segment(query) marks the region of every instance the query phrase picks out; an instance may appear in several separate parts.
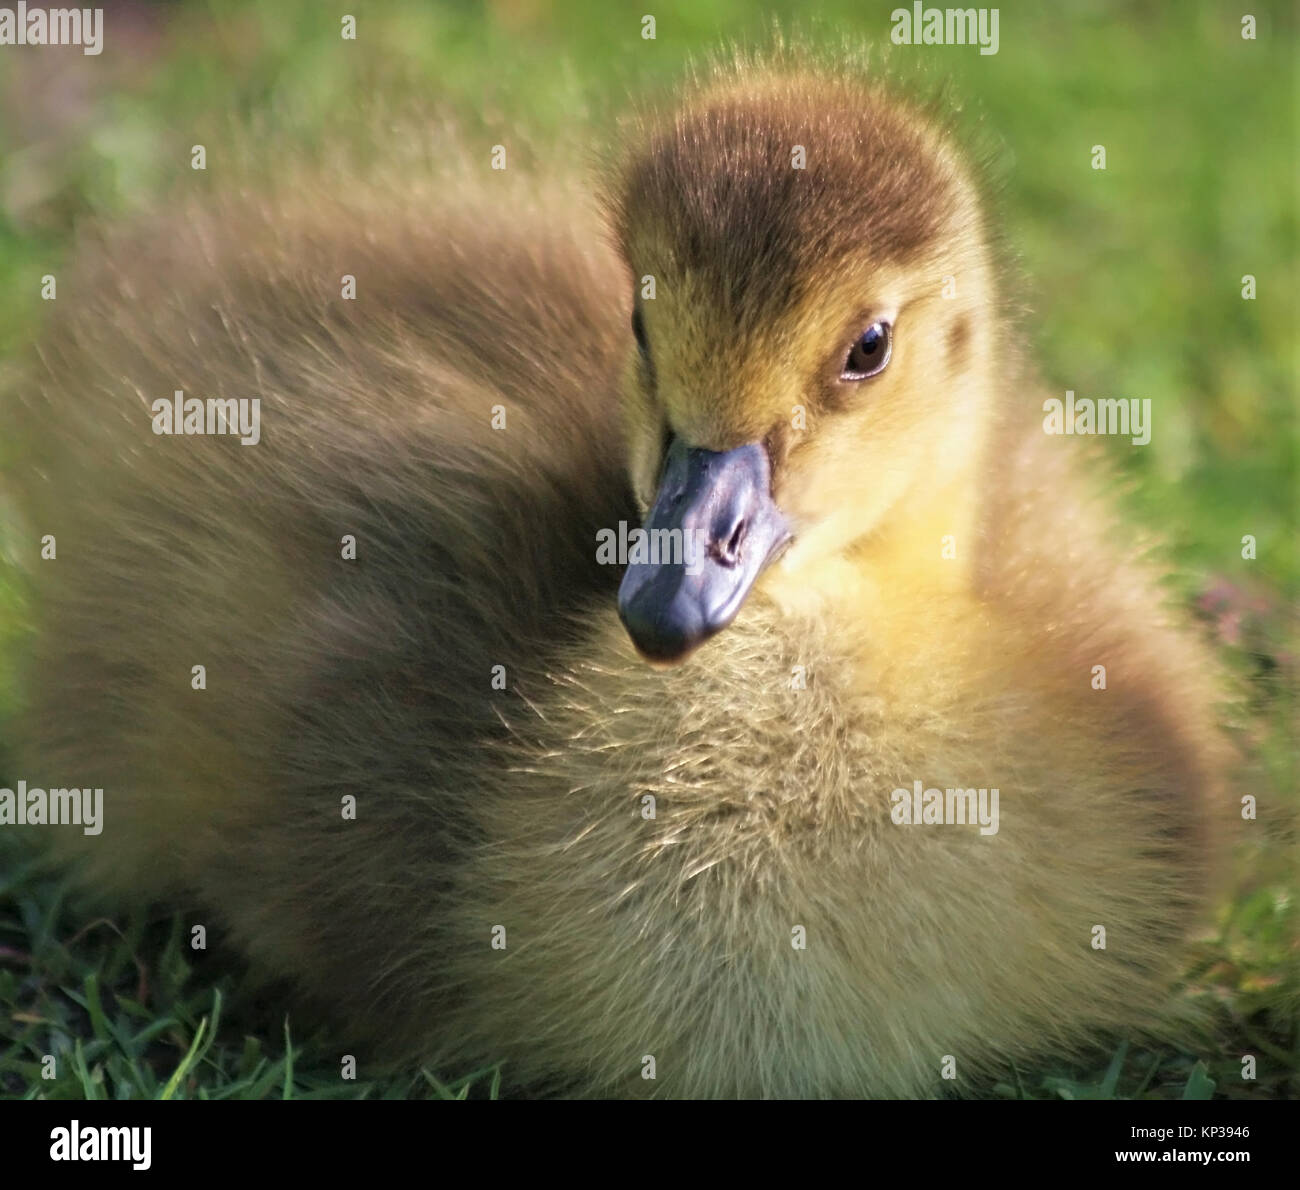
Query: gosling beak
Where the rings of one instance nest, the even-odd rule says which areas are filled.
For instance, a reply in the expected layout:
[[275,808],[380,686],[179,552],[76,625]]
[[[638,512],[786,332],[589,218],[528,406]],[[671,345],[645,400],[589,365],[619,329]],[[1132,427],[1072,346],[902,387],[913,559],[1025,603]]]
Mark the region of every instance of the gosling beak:
[[772,499],[768,452],[758,442],[721,453],[687,446],[676,437],[671,444],[656,499],[644,527],[647,539],[644,551],[634,550],[618,593],[619,614],[636,647],[649,661],[674,663],[732,622],[755,581],[771,559],[792,538],[785,520]]

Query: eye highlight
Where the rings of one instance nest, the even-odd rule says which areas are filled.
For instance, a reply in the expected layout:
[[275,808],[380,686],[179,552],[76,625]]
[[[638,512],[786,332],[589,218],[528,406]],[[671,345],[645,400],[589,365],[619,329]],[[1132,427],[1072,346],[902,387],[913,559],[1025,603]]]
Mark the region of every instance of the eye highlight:
[[876,321],[866,328],[854,343],[847,355],[840,376],[840,380],[853,382],[863,380],[879,374],[889,362],[892,348],[892,337],[890,324],[883,321]]

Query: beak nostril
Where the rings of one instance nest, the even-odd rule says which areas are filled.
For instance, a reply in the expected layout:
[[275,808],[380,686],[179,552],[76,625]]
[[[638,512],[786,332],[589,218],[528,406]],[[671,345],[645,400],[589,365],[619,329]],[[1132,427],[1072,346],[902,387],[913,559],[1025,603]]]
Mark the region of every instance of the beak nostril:
[[747,532],[747,521],[742,518],[736,524],[730,537],[724,546],[715,547],[715,555],[722,564],[729,566],[735,566],[739,560],[740,550]]

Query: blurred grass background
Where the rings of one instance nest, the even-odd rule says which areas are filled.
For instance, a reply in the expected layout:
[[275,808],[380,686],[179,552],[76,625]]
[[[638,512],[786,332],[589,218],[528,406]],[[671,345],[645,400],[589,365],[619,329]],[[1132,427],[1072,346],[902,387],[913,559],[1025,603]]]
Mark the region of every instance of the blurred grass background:
[[[1212,1026],[1173,1050],[1133,1052],[1104,1037],[1093,1060],[1028,1072],[966,1093],[1030,1097],[1297,1096],[1300,1092],[1300,978],[1295,741],[1297,558],[1297,51],[1295,7],[1286,0],[1252,1],[1258,38],[1241,38],[1242,4],[1090,0],[1000,4],[1000,52],[986,57],[970,46],[892,49],[890,65],[950,79],[966,123],[994,152],[1003,223],[1027,278],[1028,323],[1048,390],[1095,397],[1151,397],[1156,427],[1149,447],[1110,442],[1134,521],[1168,541],[1177,596],[1195,607],[1248,692],[1248,716],[1234,728],[1248,758],[1239,789],[1259,798],[1259,821],[1246,827],[1232,896],[1197,949],[1184,994],[1210,1007]],[[39,333],[41,275],[59,273],[86,218],[146,210],[176,184],[210,184],[188,168],[191,143],[220,143],[242,126],[289,135],[308,152],[359,127],[375,100],[445,103],[491,144],[527,129],[538,143],[579,143],[637,96],[670,86],[691,56],[731,41],[764,44],[774,21],[814,42],[887,45],[893,2],[755,3],[750,0],[526,0],[312,3],[307,0],[216,0],[183,4],[121,0],[107,5],[104,54],[0,46],[0,367],[10,367]],[[210,959],[181,945],[181,920],[165,913],[91,922],[67,905],[62,884],[0,835],[0,1095],[69,1097],[456,1096],[495,1093],[493,1072],[427,1072],[341,1084],[334,1053],[296,1040],[266,999],[240,995],[239,969],[218,946]],[[17,704],[13,660],[25,627],[20,571],[36,554],[0,506],[0,785],[10,778],[3,718]],[[568,172],[582,164],[537,152],[532,168]],[[221,1022],[221,989],[235,994],[238,1020]],[[342,13],[357,17],[357,41],[340,39]],[[39,1077],[43,1054],[58,1055],[58,1079]],[[1106,145],[1107,170],[1090,169],[1092,145]],[[1241,1056],[1257,1055],[1258,1078],[1242,1080]],[[1242,275],[1257,277],[1257,300],[1242,300]],[[656,16],[657,39],[641,39],[641,16]],[[1256,559],[1241,558],[1243,534],[1258,539]],[[0,433],[0,460],[22,448]]]

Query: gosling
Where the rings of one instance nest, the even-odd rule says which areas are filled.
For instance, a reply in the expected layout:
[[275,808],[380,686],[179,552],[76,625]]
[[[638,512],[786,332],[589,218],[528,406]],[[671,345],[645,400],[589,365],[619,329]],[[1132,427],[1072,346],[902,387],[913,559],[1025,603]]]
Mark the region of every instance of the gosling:
[[[640,122],[599,197],[508,171],[455,182],[412,168],[399,185],[291,174],[280,188],[196,201],[92,247],[61,296],[32,377],[6,403],[31,448],[9,479],[34,541],[56,542],[56,557],[32,565],[37,620],[20,741],[30,782],[104,787],[103,833],[56,832],[91,884],[113,898],[173,897],[222,923],[261,970],[291,978],[362,1062],[419,1061],[450,1072],[500,1062],[508,1084],[554,1094],[638,1096],[936,1096],[965,1088],[1000,1063],[1165,1021],[1182,938],[1205,904],[1219,839],[1227,757],[1215,731],[1215,666],[1075,463],[1072,440],[1043,433],[1043,394],[1026,362],[972,171],[940,122],[853,73],[753,61],[687,87],[676,114]],[[178,389],[185,399],[260,401],[260,437],[154,432]],[[357,300],[339,298],[339,275],[356,277]]]

